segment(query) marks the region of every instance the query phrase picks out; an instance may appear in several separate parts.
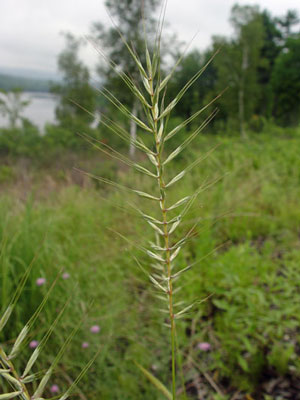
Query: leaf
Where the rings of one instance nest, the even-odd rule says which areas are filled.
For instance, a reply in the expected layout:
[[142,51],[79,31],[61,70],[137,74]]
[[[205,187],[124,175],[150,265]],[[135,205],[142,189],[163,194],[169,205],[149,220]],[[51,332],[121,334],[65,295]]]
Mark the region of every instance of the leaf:
[[2,373],[2,375],[6,380],[10,382],[16,386],[18,387],[16,388],[22,389],[22,385],[19,380],[18,380],[14,377],[8,373]]
[[191,304],[186,307],[182,310],[175,314],[174,317],[177,318],[184,314],[193,307],[196,303],[197,302],[195,302]]
[[4,394],[0,394],[0,399],[3,400],[10,399],[14,398],[18,396],[23,392],[21,391],[17,391],[19,392],[13,392]]
[[143,77],[143,83],[148,93],[150,94],[152,93],[151,90],[149,82],[147,78]]
[[175,98],[166,108],[161,114],[158,119],[160,120],[162,118],[168,115],[176,105],[178,102]]
[[74,389],[82,378],[83,377],[94,362],[96,358],[97,358],[99,354],[101,349],[99,348],[95,355],[92,358],[85,366],[81,371],[75,380],[63,395],[63,396],[60,397],[59,400],[66,400],[71,394]]
[[178,181],[185,175],[186,171],[183,171],[181,172],[172,179],[165,187],[166,188],[170,187],[172,185]]
[[163,263],[166,261],[161,257],[158,255],[154,253],[149,250],[147,250],[147,254],[152,258]]
[[164,129],[164,125],[163,120],[160,124],[159,130],[157,136],[157,140],[160,144],[161,141]]
[[182,145],[181,145],[177,147],[167,158],[163,163],[164,166],[168,163],[180,153],[183,149]]
[[171,73],[166,77],[164,78],[162,82],[161,82],[158,90],[160,91],[166,86],[172,75],[172,73]]
[[214,305],[221,310],[228,310],[230,308],[230,304],[224,300],[218,299],[214,299],[213,302]]
[[[38,255],[38,251],[37,251],[34,256],[32,260],[21,279],[21,280],[17,288],[14,293],[13,297],[10,303],[2,316],[0,320],[0,332],[2,331],[8,320],[15,306],[15,305],[19,298],[22,292],[26,282],[28,278],[34,263],[36,260]],[[40,249],[42,244],[41,244],[38,250]],[[44,239],[43,238],[42,243],[43,243]]]
[[171,229],[169,231],[169,235],[171,235],[171,232],[172,234],[180,223],[181,221],[181,219],[178,219],[178,220],[174,222],[174,223],[171,227]]
[[152,66],[151,59],[147,45],[146,46],[146,62],[148,70],[149,75],[151,76],[153,75],[152,70]]
[[151,133],[154,131],[149,127],[142,121],[129,111],[126,106],[125,106],[110,92],[106,89],[105,88],[101,90],[97,90],[108,100],[118,109],[126,116],[132,120],[138,125],[145,130]]
[[211,113],[195,131],[181,144],[170,154],[164,162],[163,165],[165,165],[169,162],[185,149],[196,137],[209,123],[216,115],[218,111],[217,109]]
[[134,168],[140,172],[141,172],[151,177],[157,178],[157,175],[156,175],[145,168],[141,166],[138,164],[134,163],[133,166]]
[[2,316],[0,320],[0,333],[2,329],[3,329],[7,322],[13,310],[13,305],[9,305],[6,310]]
[[139,364],[140,363],[135,362],[135,363],[137,366],[144,374],[150,381],[167,399],[172,400],[173,400],[173,397],[169,390],[165,387],[161,381]]
[[134,192],[140,196],[148,199],[153,200],[159,201],[160,199],[149,194],[148,193],[136,190],[133,190],[133,192]]
[[170,258],[170,262],[172,262],[176,257],[181,249],[181,247],[177,247],[177,248],[174,252]]
[[190,123],[191,122],[204,111],[211,105],[219,98],[221,97],[224,91],[223,91],[210,102],[203,107],[192,115],[192,116],[188,118],[176,127],[166,135],[165,140],[166,141],[170,139],[184,127]]
[[[50,366],[41,380],[32,397],[35,399],[41,397],[44,390],[53,372],[64,353],[67,347],[79,329],[82,325],[82,323],[86,320],[88,313],[85,313],[78,323],[73,329],[67,338],[64,342],[58,353],[52,362],[51,366]],[[91,302],[88,308],[89,311],[93,303],[94,302]]]
[[20,349],[21,345],[26,337],[29,330],[33,325],[37,319],[44,307],[47,302],[50,295],[53,290],[60,275],[60,273],[59,273],[48,290],[42,301],[39,306],[23,328],[17,338],[14,346],[9,356],[9,359],[13,359],[18,353]]
[[150,280],[152,281],[155,286],[156,286],[164,292],[167,293],[167,289],[160,284],[153,276],[149,275]]
[[153,223],[151,221],[147,220],[148,224],[157,232],[162,236],[164,236],[164,232]]
[[147,153],[147,155],[152,164],[156,166],[157,168],[158,164],[157,161],[153,154],[149,153]]
[[212,60],[216,55],[218,53],[218,49],[204,66],[191,78],[179,92],[175,98],[169,104],[165,110],[160,116],[159,119],[162,118],[171,112],[171,111],[176,105],[183,96],[188,89],[196,82],[201,75],[206,69]]
[[245,372],[249,371],[248,363],[247,362],[242,356],[238,356],[238,363]]
[[170,210],[172,210],[182,205],[187,202],[190,198],[190,196],[187,196],[181,199],[171,206],[167,208],[168,212]]
[[26,337],[29,330],[29,326],[30,325],[26,324],[21,331],[17,338],[15,342],[12,350],[10,356],[10,358],[13,358],[18,352],[23,341]]
[[37,347],[32,354],[28,361],[24,371],[21,377],[25,377],[29,372],[36,361],[42,350],[45,346],[50,336],[54,330],[58,322],[62,316],[66,308],[70,302],[73,296],[72,294],[64,305],[54,321],[40,342]]

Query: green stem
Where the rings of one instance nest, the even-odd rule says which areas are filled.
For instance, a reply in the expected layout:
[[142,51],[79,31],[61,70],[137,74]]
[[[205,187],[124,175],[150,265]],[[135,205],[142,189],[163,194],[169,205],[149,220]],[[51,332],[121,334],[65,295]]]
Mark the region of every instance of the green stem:
[[[161,160],[161,144],[158,138],[158,132],[157,115],[155,119],[154,113],[155,107],[154,100],[154,95],[151,95],[152,109],[152,113],[154,125],[153,133],[154,135],[156,150],[157,173],[157,177],[158,185],[160,193],[160,206],[162,213],[163,222],[164,242],[164,246],[166,253],[166,260],[165,258],[166,267],[165,271],[167,275],[168,281],[169,314],[171,327],[171,345],[172,367],[172,392],[173,400],[176,400],[176,351],[175,328],[175,324],[173,308],[173,286],[172,281],[171,258],[169,234],[168,230],[167,219],[167,209],[165,205],[166,191],[165,192],[164,172]],[[152,80],[149,80],[149,83],[153,94],[153,85]]]

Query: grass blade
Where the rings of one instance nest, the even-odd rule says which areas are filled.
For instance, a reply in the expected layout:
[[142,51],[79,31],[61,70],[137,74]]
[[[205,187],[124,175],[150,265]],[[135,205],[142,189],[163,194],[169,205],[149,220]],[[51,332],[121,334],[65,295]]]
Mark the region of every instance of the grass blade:
[[173,396],[172,395],[169,391],[163,384],[160,380],[159,380],[152,374],[139,364],[140,363],[135,362],[135,363],[137,366],[143,373],[154,386],[169,400],[173,400]]

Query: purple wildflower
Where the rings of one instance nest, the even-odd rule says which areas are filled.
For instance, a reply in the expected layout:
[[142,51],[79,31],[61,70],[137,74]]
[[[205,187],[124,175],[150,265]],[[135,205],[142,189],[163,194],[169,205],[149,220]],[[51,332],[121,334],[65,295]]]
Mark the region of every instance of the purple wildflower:
[[32,349],[34,349],[38,346],[39,342],[37,340],[33,340],[29,343],[29,347]]
[[208,351],[212,348],[211,347],[210,343],[206,342],[200,342],[202,343],[198,343],[197,348],[203,351]]
[[89,343],[87,342],[82,342],[82,348],[84,349],[89,347]]
[[55,393],[59,393],[60,390],[58,385],[54,384],[53,384],[50,389],[50,392],[54,394]]
[[37,286],[41,286],[45,284],[46,283],[46,279],[42,277],[41,277],[36,280],[36,284]]
[[93,325],[92,327],[91,325],[90,332],[93,333],[99,333],[100,331],[100,327],[97,325]]
[[64,279],[65,280],[70,278],[70,274],[67,272],[66,272],[62,274],[62,279]]

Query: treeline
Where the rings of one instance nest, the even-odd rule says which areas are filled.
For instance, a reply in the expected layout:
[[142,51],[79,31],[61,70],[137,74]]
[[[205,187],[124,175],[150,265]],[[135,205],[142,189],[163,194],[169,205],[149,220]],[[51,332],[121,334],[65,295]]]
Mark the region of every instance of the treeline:
[[[214,36],[210,47],[204,51],[194,50],[184,56],[168,84],[168,89],[165,102],[172,101],[188,81],[211,60],[201,77],[193,85],[177,105],[169,122],[170,126],[177,124],[189,118],[207,104],[213,103],[200,117],[209,118],[210,112],[216,107],[219,112],[208,128],[214,133],[239,133],[244,137],[253,132],[265,132],[299,126],[300,120],[300,41],[299,18],[296,11],[290,10],[283,16],[275,16],[266,10],[260,10],[258,6],[241,6],[237,4],[232,8],[230,19],[234,32],[230,37]],[[139,73],[123,41],[132,43],[143,64],[147,63],[145,56],[145,33],[149,43],[155,43],[157,24],[155,17],[157,8],[161,5],[161,0],[145,0],[143,8],[144,19],[141,18],[141,0],[125,0],[121,2],[106,0],[106,6],[120,28],[122,37],[114,27],[107,29],[100,23],[94,22],[91,31],[91,39],[102,54],[97,70],[98,78],[91,80],[91,73],[79,56],[80,48],[84,44],[70,33],[65,35],[66,47],[58,56],[58,68],[63,80],[50,89],[60,97],[56,112],[56,123],[47,125],[44,136],[36,142],[59,147],[81,148],[83,141],[76,133],[90,135],[114,147],[128,146],[130,155],[134,157],[134,148],[128,143],[124,143],[116,133],[111,120],[126,128],[132,139],[137,135],[137,127],[132,119],[129,123],[124,114],[124,106],[133,115],[143,119],[143,110],[139,109],[134,97],[122,79],[125,75],[136,81],[140,80]],[[23,127],[18,129],[16,121],[21,118],[21,109],[25,106],[17,92],[14,97],[6,93],[6,98],[0,98],[0,112],[7,115],[11,123],[8,129],[2,129],[0,140],[0,151],[16,152],[17,143],[14,139],[8,147],[7,141],[9,137],[24,137],[24,130],[37,131],[28,121],[23,122]],[[173,65],[181,58],[180,45],[175,37],[161,40],[161,66],[162,79],[170,70],[170,62],[165,62],[166,57],[173,57]],[[186,129],[191,129],[199,120],[195,119]],[[112,94],[119,98],[116,103]]]
[[4,74],[0,73],[0,87],[2,90],[9,91],[18,88],[22,89],[23,91],[36,92],[49,92],[51,86],[51,82],[47,80],[30,78],[18,76],[13,76],[8,74]]
[[214,60],[204,74],[202,78],[197,81],[190,90],[190,94],[178,104],[177,114],[184,118],[188,117],[200,107],[205,105],[215,96],[227,87],[226,91],[217,102],[220,111],[214,126],[216,130],[239,131],[244,136],[247,130],[260,131],[268,120],[283,126],[294,126],[299,125],[300,119],[300,40],[299,19],[296,11],[288,11],[284,17],[273,16],[266,10],[262,11],[256,6],[243,6],[235,5],[231,11],[230,21],[234,29],[233,37],[217,36],[213,37],[213,42],[210,48],[202,53],[196,50],[186,56],[181,65],[179,71],[170,87],[174,93],[183,86],[187,77],[191,76],[205,64],[209,59],[215,55]]
[[[252,131],[261,132],[271,126],[292,127],[298,126],[300,121],[300,20],[296,10],[289,10],[284,16],[274,16],[267,10],[262,10],[257,6],[243,6],[236,4],[231,11],[230,21],[234,32],[231,37],[221,36],[214,36],[210,47],[204,51],[194,50],[185,55],[168,84],[167,101],[171,101],[184,86],[189,78],[195,74],[211,59],[213,59],[203,74],[189,90],[189,95],[184,97],[178,104],[172,118],[185,120],[203,107],[224,91],[221,97],[215,101],[213,106],[219,109],[218,115],[210,125],[212,132],[239,132],[243,136]],[[59,57],[59,68],[65,83],[55,90],[63,98],[57,113],[58,120],[69,125],[77,119],[91,121],[96,110],[104,111],[108,118],[117,119],[125,124],[123,114],[109,99],[109,92],[116,94],[119,100],[135,115],[142,117],[142,111],[137,108],[132,95],[120,77],[123,72],[135,80],[139,79],[139,74],[123,42],[134,43],[136,51],[144,64],[144,29],[149,39],[154,38],[157,24],[154,18],[156,8],[160,5],[160,0],[148,0],[144,2],[145,27],[140,15],[140,2],[126,0],[120,4],[112,0],[107,0],[106,5],[120,27],[123,37],[113,28],[107,30],[99,23],[94,24],[92,30],[92,39],[98,43],[110,65],[99,63],[98,71],[100,90],[104,87],[104,92],[93,91],[87,84],[90,78],[89,72],[77,56],[81,43],[69,34],[67,38],[67,47]],[[180,55],[178,42],[173,37],[162,44],[162,75],[167,74],[170,62],[164,63],[165,56],[172,56],[175,64]],[[111,132],[102,120],[101,133],[102,137],[111,142],[115,140]],[[136,136],[136,126],[132,121],[128,126],[131,136]],[[67,100],[73,98],[73,103]]]

